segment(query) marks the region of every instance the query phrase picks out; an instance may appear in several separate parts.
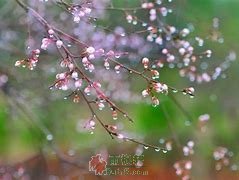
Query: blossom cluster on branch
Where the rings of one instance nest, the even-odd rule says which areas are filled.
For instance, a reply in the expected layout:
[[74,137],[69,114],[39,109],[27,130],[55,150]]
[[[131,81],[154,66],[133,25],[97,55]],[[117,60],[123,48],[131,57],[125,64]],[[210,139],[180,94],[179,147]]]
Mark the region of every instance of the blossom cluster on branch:
[[[216,79],[221,76],[236,58],[235,52],[230,52],[226,59],[212,70],[207,72],[203,70],[208,70],[206,61],[213,56],[212,50],[204,48],[204,40],[199,37],[192,38],[190,35],[194,28],[187,27],[181,29],[167,23],[164,18],[174,13],[170,7],[171,0],[166,1],[158,0],[150,2],[146,1],[140,3],[138,7],[115,7],[107,1],[86,0],[79,3],[69,3],[63,0],[48,2],[41,1],[38,3],[46,3],[46,7],[59,6],[62,12],[59,18],[59,22],[64,21],[64,25],[58,25],[62,28],[57,27],[57,21],[52,23],[46,15],[41,13],[19,0],[15,1],[29,14],[33,17],[33,21],[41,25],[41,29],[40,33],[41,39],[35,39],[36,43],[33,47],[29,46],[30,52],[25,59],[17,60],[15,66],[27,67],[31,70],[35,69],[39,61],[48,61],[41,59],[40,55],[46,53],[50,52],[60,59],[56,66],[60,66],[62,71],[57,73],[55,77],[55,81],[49,88],[53,90],[60,90],[68,92],[64,99],[70,99],[75,103],[85,102],[91,114],[89,118],[85,123],[84,128],[88,130],[93,134],[97,124],[101,125],[106,132],[113,138],[125,141],[130,141],[143,146],[147,149],[149,146],[157,151],[166,152],[172,150],[172,140],[160,146],[148,144],[130,137],[119,130],[114,120],[110,125],[99,117],[99,113],[95,108],[99,110],[110,109],[112,119],[117,120],[121,116],[132,122],[134,121],[124,109],[118,106],[114,99],[119,100],[124,99],[124,89],[128,94],[127,99],[132,97],[128,85],[124,85],[125,77],[133,77],[141,78],[145,88],[138,94],[143,97],[133,96],[141,100],[147,97],[155,108],[160,105],[159,93],[166,95],[176,93],[180,93],[194,97],[195,89],[192,87],[176,88],[161,80],[161,69],[166,68],[178,68],[179,75],[183,77],[187,77],[193,82],[209,82]],[[112,30],[106,27],[101,27],[98,22],[109,11],[116,11],[122,14],[121,18],[126,21],[120,24]],[[183,160],[174,164],[174,166],[178,175],[183,175],[185,179],[189,178],[189,172],[192,166],[191,160]],[[194,141],[188,141],[187,145],[182,147],[184,156],[188,156],[193,154]],[[214,19],[214,35],[213,40],[220,43],[222,42],[222,37],[216,35],[219,33],[217,21]],[[209,118],[209,115],[204,115],[199,117],[200,121],[199,124],[201,131],[205,131],[206,122]],[[122,89],[116,85],[112,85],[115,76],[118,82],[122,81],[121,86],[126,87]],[[133,30],[132,32],[123,27],[125,23],[129,23]],[[113,96],[114,91],[120,91],[117,96]]]

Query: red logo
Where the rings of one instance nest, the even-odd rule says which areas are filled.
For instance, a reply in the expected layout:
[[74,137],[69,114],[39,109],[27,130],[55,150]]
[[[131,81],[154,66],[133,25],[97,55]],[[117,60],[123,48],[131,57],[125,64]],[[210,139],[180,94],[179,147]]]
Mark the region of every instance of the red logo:
[[95,175],[102,175],[104,170],[106,169],[107,162],[101,157],[101,154],[97,154],[96,156],[92,156],[90,161],[89,162],[89,171],[94,171],[95,173]]

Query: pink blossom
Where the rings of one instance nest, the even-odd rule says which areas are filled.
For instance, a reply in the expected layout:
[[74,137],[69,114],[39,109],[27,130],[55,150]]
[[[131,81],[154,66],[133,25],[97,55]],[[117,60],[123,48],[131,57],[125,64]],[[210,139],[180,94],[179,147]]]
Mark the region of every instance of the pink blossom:
[[42,40],[41,49],[46,50],[49,44],[51,44],[52,40],[47,38],[43,38]]

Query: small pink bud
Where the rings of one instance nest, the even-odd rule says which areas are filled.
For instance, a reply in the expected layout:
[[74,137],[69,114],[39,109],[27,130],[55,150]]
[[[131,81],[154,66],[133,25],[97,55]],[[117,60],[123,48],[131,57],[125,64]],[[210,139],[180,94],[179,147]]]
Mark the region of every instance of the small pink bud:
[[142,59],[142,64],[148,64],[149,63],[149,59],[145,57]]
[[94,82],[93,85],[93,87],[97,88],[101,88],[101,84],[98,82]]
[[104,67],[108,70],[110,65],[108,61],[105,61],[104,63]]
[[167,54],[168,52],[168,50],[164,48],[162,51],[163,54]]
[[121,66],[120,65],[116,65],[115,68],[115,70],[117,74],[121,72],[120,71]]
[[76,94],[73,99],[74,104],[75,103],[79,103],[80,101],[80,96]]
[[152,101],[152,105],[155,107],[159,105],[159,101],[154,95],[151,99]]
[[120,134],[119,134],[116,136],[120,139],[124,139],[124,135]]
[[82,63],[85,64],[89,63],[88,59],[86,58],[88,57],[83,57],[82,59]]
[[73,74],[71,75],[73,79],[77,79],[78,77],[78,73],[75,71],[71,73]]
[[84,7],[84,11],[86,14],[90,14],[92,10],[92,9],[86,7],[85,9]]
[[87,53],[91,54],[95,52],[95,51],[94,47],[88,47],[86,50]]
[[40,50],[39,49],[35,49],[33,52],[36,54],[40,54]]
[[97,105],[99,109],[100,110],[101,110],[106,106],[102,103],[101,102],[97,103]]
[[16,61],[15,64],[16,67],[19,67],[21,65],[21,61]]
[[149,95],[148,90],[143,90],[142,92],[142,96],[145,97]]
[[112,112],[112,116],[114,120],[117,120],[118,117],[116,116],[118,116],[117,111],[113,110]]
[[48,34],[52,35],[53,33],[54,35],[54,30],[53,29],[49,29],[48,32]]
[[61,86],[61,89],[64,91],[68,90],[68,86],[64,84],[64,85]]
[[57,40],[56,43],[57,48],[61,48],[63,44],[64,43],[60,40]]
[[76,81],[75,82],[75,86],[76,88],[80,88],[82,85],[82,80],[80,79]]
[[84,90],[84,92],[88,95],[90,95],[90,87],[88,85]]
[[91,72],[95,70],[95,68],[93,64],[92,65],[91,63],[88,67],[90,73]]

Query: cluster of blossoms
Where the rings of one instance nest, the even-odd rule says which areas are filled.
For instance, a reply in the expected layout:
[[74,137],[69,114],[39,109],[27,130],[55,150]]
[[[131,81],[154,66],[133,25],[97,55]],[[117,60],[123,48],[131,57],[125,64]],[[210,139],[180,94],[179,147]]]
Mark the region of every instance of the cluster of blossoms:
[[[178,29],[174,26],[165,23],[159,20],[156,24],[154,23],[149,23],[141,19],[135,15],[133,15],[128,12],[126,18],[128,22],[134,25],[140,24],[144,28],[143,32],[148,32],[147,41],[157,44],[161,52],[161,57],[153,61],[158,68],[163,68],[165,63],[171,68],[179,68],[179,72],[180,76],[189,78],[191,81],[199,83],[205,82],[209,82],[225,75],[222,73],[230,66],[231,62],[235,60],[236,56],[234,52],[231,52],[230,59],[227,57],[223,63],[219,64],[214,70],[208,71],[208,62],[203,60],[212,57],[212,50],[209,49],[198,52],[198,49],[203,49],[200,47],[204,46],[204,40],[199,37],[195,37],[193,42],[191,37],[189,41],[187,38],[193,30],[193,28],[189,27]],[[157,18],[156,12],[157,6],[162,3],[161,1],[157,2],[142,3],[142,8],[146,9],[150,9],[150,19],[155,20],[156,16]],[[211,32],[218,34],[218,20],[216,17],[213,23],[214,30]],[[211,39],[215,42],[215,37]]]
[[73,4],[73,5],[65,3],[64,1],[59,1],[61,2],[58,2],[60,6],[61,4],[63,8],[73,16],[73,20],[75,23],[79,23],[80,21],[85,20],[82,18],[86,17],[84,18],[91,18],[90,15],[92,11],[92,2],[90,1],[86,1],[79,4]]
[[230,164],[230,159],[233,155],[234,154],[227,149],[228,148],[222,147],[218,147],[218,149],[217,147],[213,153],[213,156],[216,162],[215,167],[215,169],[219,171],[220,170],[225,166],[229,166]]
[[150,87],[147,89],[142,91],[142,96],[145,97],[151,95],[151,98],[153,106],[157,106],[159,105],[159,101],[156,96],[154,96],[152,91],[154,91],[158,93],[167,93],[168,91],[168,86],[166,84],[162,84],[158,82],[159,83],[152,83]]
[[[235,61],[236,57],[235,51],[234,53],[233,51],[229,53],[229,54],[225,59],[225,61],[218,66],[216,68],[209,72],[203,72],[201,73],[197,72],[197,70],[196,66],[191,66],[180,70],[180,75],[183,77],[187,77],[192,81],[196,81],[197,83],[210,82],[213,80],[219,79],[217,78],[220,77],[224,77],[225,75],[223,72],[228,69],[233,61]],[[201,66],[203,69],[209,65],[206,63],[202,63]],[[208,57],[211,53],[211,51],[207,51],[205,53],[209,55],[207,55]]]
[[181,160],[183,161],[179,161],[174,164],[174,168],[176,169],[176,174],[181,177],[182,180],[189,180],[191,179],[190,174],[190,172],[192,168],[192,161],[188,160]]
[[[151,97],[152,102],[153,106],[157,106],[159,105],[159,101],[155,95],[154,96],[154,92],[159,93],[163,93],[167,94],[168,92],[168,86],[166,84],[155,81],[153,81],[148,84],[148,88],[142,91],[142,96],[145,97],[150,95]],[[145,57],[145,58],[142,59],[142,63],[143,65],[145,70],[149,71],[153,80],[159,78],[159,73],[158,71],[154,69],[150,69],[149,64],[149,59]]]
[[188,141],[187,145],[183,147],[183,150],[184,156],[188,156],[194,154],[194,149],[193,151],[194,143],[193,141]]
[[85,16],[89,15],[91,13],[92,9],[88,7],[72,6],[74,7],[70,7],[69,10],[69,12],[70,10],[72,14],[74,19],[74,22],[79,23],[82,17],[83,18]]
[[173,149],[173,140],[171,139],[165,139],[161,138],[159,141],[159,143],[163,145],[165,148],[165,150],[170,151]]
[[[154,107],[158,106],[160,103],[157,93],[168,95],[169,91],[176,92],[181,92],[193,98],[195,91],[193,87],[186,88],[179,90],[159,81],[160,74],[159,70],[167,64],[171,67],[176,64],[180,69],[181,76],[187,76],[191,73],[185,69],[189,68],[193,70],[194,65],[201,57],[211,58],[212,52],[210,49],[196,55],[195,48],[186,38],[191,32],[187,27],[180,30],[173,26],[162,23],[158,26],[153,23],[149,23],[145,22],[138,17],[127,12],[126,15],[128,22],[134,25],[141,23],[142,27],[146,29],[146,41],[142,41],[137,34],[134,38],[140,41],[131,47],[132,40],[122,27],[117,27],[114,32],[107,35],[104,31],[93,28],[92,33],[96,36],[91,38],[85,39],[84,43],[79,40],[84,35],[89,32],[81,32],[78,39],[55,28],[43,21],[43,25],[47,27],[46,31],[47,35],[42,40],[40,48],[47,51],[50,45],[55,47],[59,53],[62,59],[60,63],[61,67],[65,68],[65,71],[57,74],[55,83],[50,87],[71,92],[66,98],[72,98],[74,103],[78,103],[82,100],[87,101],[90,110],[94,104],[99,110],[103,110],[106,106],[110,108],[114,120],[118,119],[118,113],[132,121],[132,119],[111,100],[111,93],[105,87],[102,78],[97,78],[97,72],[99,72],[100,67],[104,67],[108,74],[115,72],[118,76],[117,82],[124,77],[122,73],[138,76],[145,80],[146,84],[146,88],[141,93],[143,97],[149,96]],[[120,62],[126,58],[130,58],[131,52],[124,51],[129,48],[137,50],[142,47],[146,47],[145,49],[150,49],[155,42],[159,51],[159,58],[153,58],[146,56],[141,57],[139,61],[143,67],[142,72]],[[66,11],[70,11],[74,16],[74,21],[90,13],[94,4],[89,3],[78,5],[69,5],[65,2],[62,4],[66,7]],[[171,10],[163,8],[161,0],[156,2],[144,2],[141,6],[142,10],[149,10],[150,16],[156,15],[156,12],[161,12],[164,17]],[[85,127],[92,132],[95,128],[95,121],[99,121],[104,127],[109,134],[125,140],[129,138],[107,127],[111,126],[103,123],[95,116],[95,112],[92,112],[92,116]],[[22,65],[26,62],[29,62],[28,68],[35,66],[39,56],[40,50],[33,50],[30,58],[26,61],[16,62],[17,66]],[[193,142],[189,142],[184,148],[185,157],[193,153]],[[210,77],[205,72],[202,76],[202,80],[209,82]],[[198,46],[202,46],[204,42],[201,38],[197,37],[194,39],[198,42]],[[117,51],[110,50],[110,46],[103,46],[108,43],[103,43],[105,37],[113,49],[117,49]],[[78,24],[78,28],[88,25],[83,21]],[[171,143],[167,143],[165,149],[172,150]],[[80,49],[80,53],[73,50],[73,46]],[[218,77],[221,71],[218,67],[216,70]],[[229,60],[236,58],[231,54]],[[149,50],[143,52],[149,55]],[[148,40],[150,46],[146,45]],[[75,32],[79,32],[76,27]],[[67,46],[70,41],[71,46]],[[152,17],[150,19],[155,19]]]
[[113,49],[115,49],[119,52],[131,52],[127,54],[127,59],[131,60],[127,64],[131,64],[134,62],[138,62],[141,57],[147,55],[153,47],[152,45],[148,44],[140,34],[134,33],[127,33],[125,28],[119,25],[112,30],[108,30],[107,32],[103,29],[99,27],[93,27],[92,24],[82,22],[78,24],[77,25],[74,30],[74,35],[83,41],[87,42],[96,49],[104,49],[105,51],[109,51]]
[[29,175],[25,166],[25,164],[20,164],[14,167],[8,166],[1,166],[1,179],[29,179]]
[[[85,3],[78,5],[68,4],[62,1],[58,2],[65,7],[65,10],[73,15],[73,21],[77,23],[77,27],[74,28],[72,35],[63,32],[53,27],[36,12],[29,8],[34,16],[44,27],[47,35],[42,39],[40,49],[47,51],[50,46],[54,46],[61,58],[60,65],[64,70],[63,72],[56,74],[56,80],[50,89],[57,89],[71,92],[65,98],[69,98],[75,103],[86,102],[92,115],[88,118],[83,127],[93,135],[97,122],[101,125],[111,137],[115,137],[120,140],[134,142],[142,145],[145,149],[152,148],[157,152],[161,150],[165,153],[172,150],[172,141],[165,141],[161,144],[164,148],[147,144],[136,140],[121,132],[117,125],[111,124],[107,124],[98,117],[94,109],[95,105],[100,110],[106,108],[110,108],[112,119],[117,120],[120,114],[131,122],[132,120],[125,111],[118,107],[111,99],[121,100],[126,88],[116,95],[110,92],[121,89],[116,82],[111,83],[115,78],[117,82],[124,81],[124,74],[130,76],[135,75],[145,80],[146,84],[141,93],[142,97],[149,97],[154,107],[158,106],[160,102],[157,94],[162,94],[166,95],[171,91],[175,93],[178,92],[194,97],[195,89],[190,87],[179,90],[168,85],[160,80],[160,69],[167,65],[171,68],[178,67],[180,76],[187,77],[192,81],[203,82],[208,82],[220,76],[228,67],[231,61],[235,60],[236,55],[232,52],[221,65],[215,68],[215,72],[211,74],[204,72],[200,74],[198,71],[198,64],[201,59],[212,57],[212,50],[207,49],[199,53],[196,52],[197,47],[193,47],[195,41],[199,47],[204,46],[204,39],[196,37],[194,43],[187,39],[192,29],[188,28],[178,29],[161,21],[157,22],[158,12],[161,16],[165,16],[172,11],[161,5],[163,1],[159,0],[155,2],[142,2],[140,10],[150,11],[149,22],[142,20],[129,10],[120,9],[126,14],[126,21],[136,26],[140,24],[143,28],[142,32],[145,33],[145,39],[141,37],[136,33],[128,36],[123,27],[118,26],[112,33],[105,33],[105,31],[97,29],[89,21],[85,22],[83,17],[90,18],[89,15],[95,10],[92,3]],[[175,163],[176,174],[182,177],[183,180],[190,179],[190,171],[192,167],[192,161],[187,160],[183,160]],[[15,65],[33,69],[38,61],[40,50],[38,49],[32,51],[29,59],[17,61]],[[182,147],[184,156],[191,156],[194,152],[194,141],[188,141],[187,145]],[[205,124],[209,119],[209,115],[206,114],[199,117],[200,127],[203,131]],[[139,70],[130,66],[135,62],[140,64]],[[149,57],[150,53],[158,55],[156,57]],[[129,84],[124,85],[130,90]],[[130,93],[128,93],[127,100],[129,101]],[[223,158],[216,158],[221,162]],[[125,61],[134,59],[136,61]],[[104,77],[102,72],[106,72]]]
[[[176,171],[176,175],[180,176],[182,180],[187,180],[191,179],[190,173],[192,168],[192,164],[193,164],[191,160],[181,160],[179,161],[178,161],[174,163],[174,167]],[[183,146],[183,153],[185,157],[188,157],[194,154],[194,149],[193,151],[194,146],[194,142],[192,141],[188,141],[186,146]]]
[[32,51],[30,55],[27,59],[19,60],[15,62],[15,66],[20,67],[18,66],[25,67],[26,67],[30,69],[31,70],[33,70],[35,66],[36,66],[39,59],[40,50],[38,49],[36,49]]
[[91,119],[86,121],[85,125],[84,126],[85,129],[92,132],[90,133],[93,134],[93,130],[95,129],[95,125],[96,123],[94,119],[93,118]]
[[[158,15],[157,13],[161,14],[162,16],[166,16],[169,14],[167,13],[172,13],[172,9],[167,8],[161,5],[164,3],[160,0],[158,0],[154,3],[152,2],[148,2],[142,3],[141,7],[144,9],[148,9],[149,11],[149,15],[150,15],[149,17],[150,21],[155,21],[157,19]],[[169,2],[171,2],[170,0]]]
[[57,48],[61,48],[63,45],[63,41],[61,40],[56,38],[55,35],[55,31],[52,29],[50,29],[46,32],[48,33],[48,37],[43,38],[42,40],[41,49],[46,50],[47,50],[47,49],[50,44],[54,44],[54,42]]

